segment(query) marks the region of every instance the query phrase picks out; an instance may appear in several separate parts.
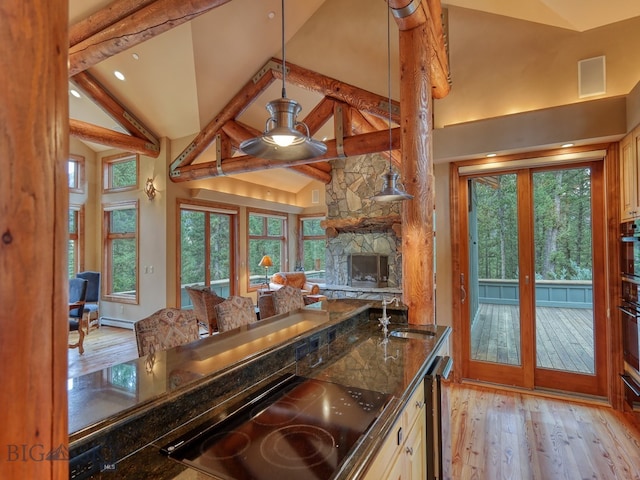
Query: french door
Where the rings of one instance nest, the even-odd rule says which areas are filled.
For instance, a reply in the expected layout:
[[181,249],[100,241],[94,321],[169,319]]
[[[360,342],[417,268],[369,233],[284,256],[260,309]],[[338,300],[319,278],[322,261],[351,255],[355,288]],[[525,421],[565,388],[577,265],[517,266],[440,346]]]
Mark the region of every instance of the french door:
[[195,204],[181,203],[179,210],[180,229],[179,244],[179,272],[180,304],[183,308],[191,305],[191,301],[184,287],[188,285],[208,286],[218,295],[225,298],[236,293],[237,288],[235,279],[236,237],[238,213],[234,210],[209,207]]
[[560,167],[525,168],[506,172],[473,174],[459,177],[460,202],[467,207],[461,210],[461,298],[463,357],[463,377],[527,388],[544,388],[605,396],[606,376],[604,291],[605,287],[605,224],[602,161]]

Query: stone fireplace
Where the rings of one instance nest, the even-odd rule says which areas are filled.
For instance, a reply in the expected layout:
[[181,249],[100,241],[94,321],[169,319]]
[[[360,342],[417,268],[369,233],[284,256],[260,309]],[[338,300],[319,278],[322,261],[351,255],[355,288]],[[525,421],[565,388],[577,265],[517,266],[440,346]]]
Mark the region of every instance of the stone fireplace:
[[[329,298],[364,298],[381,299],[382,295],[397,295],[401,293],[402,274],[400,202],[376,202],[370,198],[383,187],[383,174],[387,171],[389,163],[383,155],[371,154],[350,158],[332,160],[332,180],[326,187],[327,219],[324,223],[327,236],[326,271],[326,288],[322,290]],[[350,277],[352,259],[354,255],[372,256],[377,258],[384,257],[387,262],[383,272],[387,277],[385,286],[381,283],[377,285],[360,283],[354,284]]]

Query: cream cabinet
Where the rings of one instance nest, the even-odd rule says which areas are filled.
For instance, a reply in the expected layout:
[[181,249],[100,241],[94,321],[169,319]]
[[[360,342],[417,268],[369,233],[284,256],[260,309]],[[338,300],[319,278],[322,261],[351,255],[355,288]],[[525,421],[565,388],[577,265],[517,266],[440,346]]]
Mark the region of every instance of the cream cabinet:
[[426,476],[426,412],[423,382],[414,391],[391,431],[384,441],[383,445],[364,476],[364,480],[423,480]]
[[621,221],[627,221],[640,217],[640,126],[638,126],[620,141],[620,187],[621,209]]

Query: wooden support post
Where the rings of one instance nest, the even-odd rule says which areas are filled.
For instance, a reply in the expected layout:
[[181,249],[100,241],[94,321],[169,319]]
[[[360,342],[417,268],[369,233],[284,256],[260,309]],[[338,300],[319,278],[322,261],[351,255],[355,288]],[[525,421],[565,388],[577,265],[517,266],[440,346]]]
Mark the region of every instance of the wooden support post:
[[404,302],[409,308],[409,324],[435,324],[434,246],[433,227],[434,195],[434,184],[432,142],[432,90],[429,74],[430,50],[426,23],[407,31],[400,31],[399,36],[401,83],[401,108],[402,178],[407,192],[414,196],[413,200],[403,202],[402,266],[403,272],[402,285]]
[[0,479],[65,479],[69,477],[67,456],[68,434],[67,395],[68,292],[67,247],[68,204],[67,173],[68,147],[68,87],[67,64],[68,40],[68,2],[63,0],[4,0],[0,4],[0,44],[4,47],[0,59],[0,90],[2,97],[0,120],[0,261],[2,272],[0,276],[0,363],[2,367],[0,397],[0,444],[2,452],[0,460]]

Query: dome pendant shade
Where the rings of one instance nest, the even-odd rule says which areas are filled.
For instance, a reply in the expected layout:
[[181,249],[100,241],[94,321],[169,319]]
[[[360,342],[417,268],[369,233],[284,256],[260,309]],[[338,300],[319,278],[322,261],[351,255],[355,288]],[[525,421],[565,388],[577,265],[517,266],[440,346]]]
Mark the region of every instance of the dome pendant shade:
[[372,197],[373,200],[380,201],[397,201],[413,199],[413,196],[396,187],[397,174],[390,170],[384,174],[385,179],[384,188],[379,193]]
[[[308,159],[324,155],[327,151],[327,146],[322,142],[310,138],[307,127],[304,123],[295,121],[297,116],[302,109],[296,101],[284,97],[268,103],[266,107],[271,117],[267,120],[265,132],[261,136],[242,141],[239,147],[245,154],[269,160],[279,160],[283,161]],[[302,126],[307,130],[306,136],[295,127]]]

